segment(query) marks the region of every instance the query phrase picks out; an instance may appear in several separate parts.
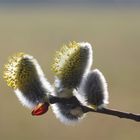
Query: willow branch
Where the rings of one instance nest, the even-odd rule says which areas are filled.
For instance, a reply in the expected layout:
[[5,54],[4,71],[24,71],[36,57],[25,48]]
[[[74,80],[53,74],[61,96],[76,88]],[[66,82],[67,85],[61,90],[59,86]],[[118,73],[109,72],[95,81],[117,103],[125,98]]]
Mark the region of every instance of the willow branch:
[[135,121],[140,122],[140,114],[136,114],[127,112],[119,111],[114,109],[104,108],[98,110],[94,110],[90,108],[84,106],[85,109],[86,107],[87,112],[94,112],[103,114],[115,116],[121,118],[130,119]]
[[[108,115],[115,116],[121,118],[123,118],[133,120],[139,122],[140,122],[140,114],[137,114],[126,112],[116,110],[107,108],[103,108],[101,109],[95,110],[86,106],[81,105],[81,107],[84,113],[91,112],[99,113]],[[66,103],[73,102],[75,101],[75,97],[67,98],[69,99],[65,98],[61,98],[53,96],[50,96],[49,99],[50,104],[61,103]]]

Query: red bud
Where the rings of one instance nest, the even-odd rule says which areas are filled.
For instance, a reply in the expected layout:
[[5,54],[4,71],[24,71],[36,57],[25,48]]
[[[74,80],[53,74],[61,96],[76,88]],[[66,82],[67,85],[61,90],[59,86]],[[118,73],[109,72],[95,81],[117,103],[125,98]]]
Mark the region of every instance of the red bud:
[[45,102],[46,103],[40,103],[33,109],[32,114],[34,116],[38,116],[43,114],[47,112],[48,111],[49,103]]

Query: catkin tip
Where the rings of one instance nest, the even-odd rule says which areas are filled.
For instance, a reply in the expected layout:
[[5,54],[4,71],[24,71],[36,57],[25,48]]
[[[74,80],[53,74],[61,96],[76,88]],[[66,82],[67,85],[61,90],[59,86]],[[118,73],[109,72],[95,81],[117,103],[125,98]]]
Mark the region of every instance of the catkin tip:
[[64,87],[69,87],[69,88],[78,86],[83,75],[87,70],[88,69],[91,67],[92,51],[91,47],[89,43],[78,43],[74,41],[72,42],[71,42],[67,45],[63,45],[60,51],[56,52],[56,55],[54,59],[54,62],[51,68],[55,75],[56,76],[61,80]]
[[19,75],[21,71],[24,64],[21,63],[21,62],[26,54],[21,52],[19,53],[18,53],[10,57],[9,56],[8,63],[4,65],[3,77],[5,80],[8,86],[14,89],[17,89],[19,84],[18,81]]

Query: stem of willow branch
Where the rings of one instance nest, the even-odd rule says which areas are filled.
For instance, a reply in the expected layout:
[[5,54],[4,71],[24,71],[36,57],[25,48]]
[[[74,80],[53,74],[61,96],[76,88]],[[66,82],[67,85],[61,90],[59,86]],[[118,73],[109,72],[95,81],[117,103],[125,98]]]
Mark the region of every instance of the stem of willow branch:
[[86,109],[88,113],[89,112],[94,112],[103,114],[115,116],[121,118],[130,119],[135,121],[140,122],[140,114],[137,114],[126,112],[116,110],[107,108],[103,108],[98,110],[94,110],[90,108],[86,107],[85,111]]
[[[95,110],[86,106],[81,105],[79,101],[79,104],[81,107],[84,113],[91,112],[99,113],[109,115],[115,116],[121,118],[130,119],[135,121],[140,122],[140,114],[137,114],[126,112],[116,110],[107,108],[103,108],[101,109]],[[50,95],[49,98],[49,102],[50,104],[61,103],[65,103],[63,104],[68,103],[75,102],[77,100],[74,96],[70,98],[61,98],[54,96]]]

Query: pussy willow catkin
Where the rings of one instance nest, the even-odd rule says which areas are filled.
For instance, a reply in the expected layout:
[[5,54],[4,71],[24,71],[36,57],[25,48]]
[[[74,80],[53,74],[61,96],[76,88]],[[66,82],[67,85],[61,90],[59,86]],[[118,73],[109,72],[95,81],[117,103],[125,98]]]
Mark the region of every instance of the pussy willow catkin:
[[88,43],[80,43],[72,42],[67,45],[65,45],[57,52],[54,60],[54,64],[52,66],[52,70],[57,78],[60,80],[61,80],[63,86],[69,88],[73,88],[77,87],[80,83],[82,77],[84,73],[90,69],[92,62],[92,52],[91,45]]
[[31,56],[24,53],[18,53],[9,58],[8,62],[5,66],[4,73],[4,78],[7,83],[8,86],[14,89],[15,92],[21,103],[27,107],[31,108],[35,107],[38,103],[42,103],[47,101],[47,94],[51,92],[52,92],[52,88],[46,79],[40,66],[36,60]]
[[74,99],[74,101],[67,103],[59,103],[52,105],[53,110],[57,118],[62,122],[68,124],[72,124],[70,123],[76,122],[80,120],[84,117],[84,113],[82,109],[81,103],[79,102],[75,96],[73,96],[75,88],[78,88],[84,75],[89,72],[90,68],[92,64],[92,48],[90,44],[88,43],[83,42],[81,43],[72,42],[67,45],[62,46],[62,48],[56,54],[53,65],[52,64],[52,69],[54,73],[56,78],[55,79],[55,96],[66,98],[70,98],[73,97]]

